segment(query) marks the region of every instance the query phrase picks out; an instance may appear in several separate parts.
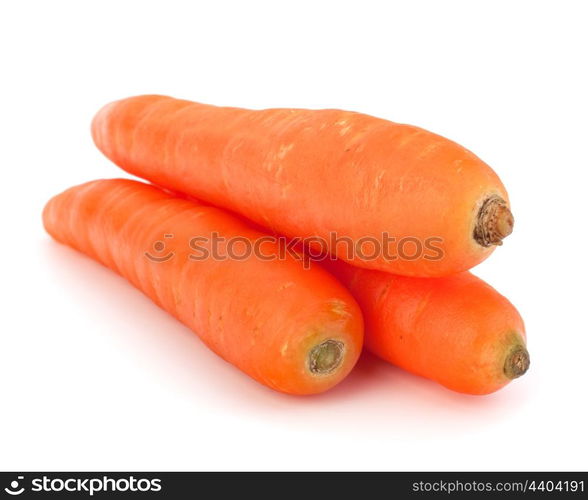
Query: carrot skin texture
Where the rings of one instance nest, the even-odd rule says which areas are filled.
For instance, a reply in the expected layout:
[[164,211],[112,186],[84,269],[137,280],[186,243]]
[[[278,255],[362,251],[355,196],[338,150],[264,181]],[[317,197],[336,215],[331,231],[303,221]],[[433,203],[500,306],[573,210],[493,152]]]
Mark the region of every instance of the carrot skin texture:
[[[398,276],[377,271],[355,268],[340,261],[324,263],[327,268],[348,287],[362,308],[365,324],[365,347],[379,357],[412,373],[434,380],[448,388],[461,393],[479,395],[493,393],[512,381],[504,372],[505,363],[513,348],[525,349],[526,339],[524,323],[516,308],[503,296],[486,283],[469,272],[465,272],[446,277],[431,279]],[[528,368],[528,354],[523,372]]]
[[[385,232],[396,240],[387,245],[391,258],[382,253],[376,259],[352,258],[353,265],[413,276],[441,276],[469,269],[489,256],[495,247],[479,245],[473,237],[478,212],[487,198],[495,195],[509,203],[503,184],[490,167],[468,150],[445,138],[414,126],[398,124],[363,114],[338,110],[271,109],[257,110],[212,106],[160,96],[138,96],[110,103],[98,112],[92,123],[92,135],[97,146],[105,155],[126,171],[169,189],[187,194],[238,213],[267,228],[290,237],[320,237],[329,243],[332,234],[357,241],[366,236],[382,240]],[[412,258],[415,249],[410,246],[397,248],[403,238],[417,238],[423,246],[418,258]],[[431,237],[443,239],[430,245],[443,251],[443,258],[425,242]],[[331,245],[330,251],[347,260],[344,248]]]
[[[189,256],[199,254],[189,245],[194,237],[211,238],[214,231],[226,239],[237,237],[253,242],[264,235],[226,212],[188,200],[175,198],[155,187],[124,179],[94,181],[68,189],[47,202],[43,215],[44,227],[55,239],[84,253],[120,274],[164,309],[196,332],[214,352],[266,386],[289,394],[312,394],[325,391],[339,382],[350,372],[360,353],[363,335],[362,315],[356,303],[347,290],[318,265],[306,270],[295,258],[263,260],[253,256],[244,260],[228,259],[193,260]],[[344,344],[343,359],[333,372],[316,374],[309,372],[308,355],[312,347],[330,339]],[[174,254],[169,260],[158,262],[146,257],[146,252],[157,257]],[[269,255],[277,250],[270,244],[263,244],[263,255]],[[154,247],[155,242],[165,240],[167,248],[159,253]],[[207,243],[199,243],[199,248],[210,248]]]

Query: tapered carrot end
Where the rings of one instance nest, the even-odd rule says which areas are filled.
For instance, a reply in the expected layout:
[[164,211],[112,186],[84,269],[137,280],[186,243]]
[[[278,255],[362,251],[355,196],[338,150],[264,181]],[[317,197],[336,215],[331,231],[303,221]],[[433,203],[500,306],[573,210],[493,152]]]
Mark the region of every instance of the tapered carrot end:
[[341,363],[343,359],[344,349],[344,345],[342,342],[333,340],[327,340],[316,346],[309,352],[308,360],[309,370],[316,375],[325,375],[333,372]]
[[476,225],[474,229],[474,238],[481,246],[488,247],[494,245],[502,245],[502,240],[512,233],[514,224],[514,218],[504,199],[498,196],[492,196],[485,200],[478,212]]
[[530,356],[524,345],[515,345],[507,356],[504,365],[504,373],[508,379],[512,380],[521,376],[526,373],[530,365]]

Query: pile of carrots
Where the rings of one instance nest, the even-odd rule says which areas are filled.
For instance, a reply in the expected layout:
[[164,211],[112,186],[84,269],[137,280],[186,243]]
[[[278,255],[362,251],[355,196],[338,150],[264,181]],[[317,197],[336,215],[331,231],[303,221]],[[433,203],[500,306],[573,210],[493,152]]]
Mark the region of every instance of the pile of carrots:
[[[488,257],[514,227],[507,192],[495,172],[471,152],[452,141],[422,129],[348,111],[289,109],[250,110],[206,105],[163,96],[147,95],[118,100],[102,108],[92,122],[92,136],[97,147],[118,166],[150,183],[121,179],[98,180],[75,186],[49,200],[43,212],[44,227],[53,238],[84,253],[120,274],[197,334],[217,354],[265,386],[290,394],[316,394],[330,389],[350,374],[363,348],[400,367],[463,393],[488,395],[526,372],[529,362],[524,324],[513,304],[468,270]],[[323,241],[322,254],[309,263],[295,253],[285,253],[279,237]],[[252,253],[243,258],[218,258],[219,249],[227,257],[229,240],[253,247],[263,242],[263,256]],[[367,242],[376,250],[368,255],[359,248]],[[195,242],[207,258],[194,258]]]

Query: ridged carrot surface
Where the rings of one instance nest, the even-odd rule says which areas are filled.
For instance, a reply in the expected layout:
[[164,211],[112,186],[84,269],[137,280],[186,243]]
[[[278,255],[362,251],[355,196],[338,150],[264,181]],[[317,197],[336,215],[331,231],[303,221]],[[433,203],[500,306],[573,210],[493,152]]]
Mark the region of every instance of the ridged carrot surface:
[[467,272],[443,278],[430,279],[396,276],[381,272],[355,268],[339,261],[325,264],[350,290],[362,308],[365,322],[365,345],[368,350],[387,361],[411,372],[434,380],[455,391],[471,394],[489,394],[525,373],[529,366],[529,356],[526,346],[526,335],[522,318],[513,305],[503,296],[482,280]]
[[[147,95],[120,100],[105,106],[95,117],[92,127],[94,141],[102,152],[125,170],[161,186],[187,194],[239,213],[264,226],[290,237],[319,237],[330,243],[329,250],[359,266],[414,276],[440,276],[468,269],[485,259],[511,230],[513,221],[504,187],[492,169],[472,153],[454,142],[417,127],[395,123],[363,114],[333,109],[323,110],[285,109],[250,110],[207,105],[163,96]],[[386,233],[392,239],[376,258],[363,258],[368,250],[349,256],[347,243],[333,245],[333,237],[350,238],[355,244],[367,236],[383,242]]]
[[[202,256],[201,249],[210,249],[213,232],[228,240],[235,237],[252,242],[264,236],[233,216],[219,209],[172,197],[158,188],[130,180],[115,179],[94,181],[67,190],[50,200],[44,209],[43,220],[47,231],[57,240],[90,256],[123,276],[160,306],[195,331],[213,351],[258,381],[276,390],[294,394],[310,394],[325,391],[343,379],[355,364],[362,346],[363,324],[360,310],[348,291],[328,273],[316,265],[305,271],[300,261],[293,258],[268,260],[279,251],[270,243],[263,244],[263,260],[255,256],[241,260],[234,258],[194,260],[191,256]],[[242,255],[244,246],[231,255]],[[193,238],[200,238],[196,248]],[[226,252],[217,255],[228,257]]]

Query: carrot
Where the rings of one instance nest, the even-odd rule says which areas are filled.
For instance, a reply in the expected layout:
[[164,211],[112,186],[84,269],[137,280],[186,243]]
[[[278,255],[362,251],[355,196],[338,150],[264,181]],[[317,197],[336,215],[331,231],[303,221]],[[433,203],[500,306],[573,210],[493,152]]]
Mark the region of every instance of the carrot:
[[527,371],[530,360],[526,345],[526,336],[523,321],[514,306],[488,284],[468,272],[441,278],[431,279],[397,276],[377,271],[354,268],[342,262],[326,262],[326,267],[348,287],[362,308],[365,322],[365,345],[368,350],[385,360],[411,372],[436,381],[450,389],[467,394],[491,394]]
[[[125,170],[166,188],[184,193],[239,213],[261,225],[291,238],[319,237],[321,247],[358,266],[414,276],[440,276],[468,269],[485,259],[512,229],[513,221],[504,187],[490,167],[469,151],[448,139],[413,126],[398,124],[362,114],[338,110],[271,109],[257,111],[207,105],[160,96],[147,95],[125,99],[106,105],[94,118],[92,130],[95,143],[104,154]],[[374,238],[380,251],[373,252]]]
[[[323,269],[314,266],[307,270],[293,257],[269,259],[279,255],[277,242],[264,243],[262,259],[252,254],[248,258],[243,252],[246,243],[252,243],[265,236],[233,216],[218,209],[171,196],[152,186],[129,180],[115,179],[94,181],[71,188],[51,199],[45,207],[43,219],[46,230],[57,240],[90,256],[123,276],[160,306],[196,332],[213,351],[261,383],[279,391],[294,394],[310,394],[325,391],[341,381],[352,370],[361,349],[363,329],[361,312],[348,291]],[[212,250],[213,232],[226,241],[215,257],[202,258],[205,250]],[[236,238],[245,243],[228,252],[229,240]]]

